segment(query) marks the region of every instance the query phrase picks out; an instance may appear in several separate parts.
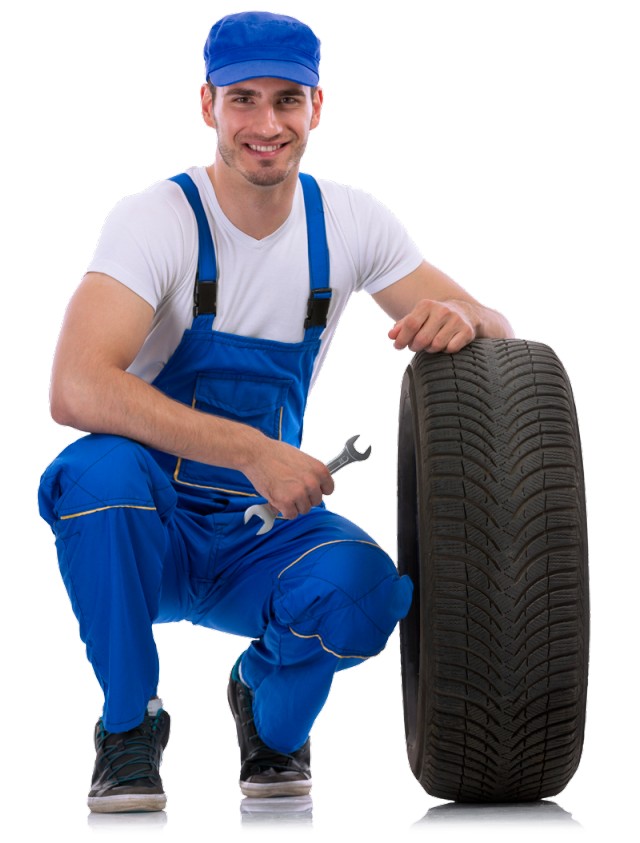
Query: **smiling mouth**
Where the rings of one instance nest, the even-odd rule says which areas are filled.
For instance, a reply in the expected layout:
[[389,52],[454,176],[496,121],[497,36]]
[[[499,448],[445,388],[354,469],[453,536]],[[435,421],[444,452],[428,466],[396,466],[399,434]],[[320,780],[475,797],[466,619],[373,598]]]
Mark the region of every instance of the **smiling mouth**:
[[250,144],[246,144],[252,151],[264,153],[275,152],[287,144],[281,143],[279,144],[264,145]]

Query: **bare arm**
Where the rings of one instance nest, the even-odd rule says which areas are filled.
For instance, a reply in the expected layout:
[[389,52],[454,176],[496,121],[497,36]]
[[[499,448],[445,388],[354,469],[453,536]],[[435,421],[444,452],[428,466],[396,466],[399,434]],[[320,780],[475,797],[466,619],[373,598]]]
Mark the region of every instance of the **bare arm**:
[[458,351],[477,337],[513,337],[514,333],[507,319],[498,312],[482,305],[444,273],[424,261],[416,270],[373,296],[376,302],[397,322],[388,334],[397,349],[408,347],[413,351],[426,350],[432,352],[444,351],[452,353]]
[[331,494],[334,482],[323,464],[287,444],[270,439],[252,427],[201,412],[171,399],[136,376],[125,372],[142,346],[152,324],[153,310],[149,304],[115,279],[99,273],[88,273],[73,297],[66,314],[54,360],[51,388],[51,413],[56,422],[86,431],[121,435],[155,448],[185,458],[242,471],[272,506],[290,518],[321,502],[322,494]]

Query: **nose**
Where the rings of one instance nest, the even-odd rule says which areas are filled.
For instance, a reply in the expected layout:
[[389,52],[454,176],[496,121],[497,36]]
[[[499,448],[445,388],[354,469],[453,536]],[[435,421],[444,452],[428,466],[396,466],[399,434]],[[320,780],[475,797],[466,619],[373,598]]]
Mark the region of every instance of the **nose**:
[[256,110],[255,115],[254,128],[257,134],[265,140],[273,138],[280,134],[282,127],[275,108],[269,103],[264,103]]

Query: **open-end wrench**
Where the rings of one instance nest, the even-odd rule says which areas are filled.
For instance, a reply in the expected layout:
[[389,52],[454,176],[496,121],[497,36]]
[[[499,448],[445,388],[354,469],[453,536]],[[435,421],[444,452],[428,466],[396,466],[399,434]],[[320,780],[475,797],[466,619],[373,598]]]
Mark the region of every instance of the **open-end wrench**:
[[[347,441],[341,453],[327,464],[328,471],[333,474],[341,468],[353,462],[365,460],[370,456],[371,450],[371,445],[363,452],[356,451],[354,444],[360,435],[355,435]],[[244,520],[245,525],[255,515],[261,518],[263,523],[259,530],[257,531],[257,535],[261,535],[271,530],[277,514],[266,504],[259,504],[251,506],[245,511]]]

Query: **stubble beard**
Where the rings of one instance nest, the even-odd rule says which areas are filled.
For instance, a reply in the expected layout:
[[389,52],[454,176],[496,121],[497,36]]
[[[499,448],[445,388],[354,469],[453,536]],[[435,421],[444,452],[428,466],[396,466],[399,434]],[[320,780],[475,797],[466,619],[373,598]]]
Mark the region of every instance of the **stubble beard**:
[[221,158],[227,166],[238,171],[248,182],[254,185],[268,187],[282,183],[299,164],[306,148],[306,143],[302,144],[296,148],[295,152],[284,167],[280,167],[272,160],[256,161],[260,168],[256,170],[248,170],[239,165],[237,161],[237,153],[235,149],[226,145],[218,139],[218,150]]

